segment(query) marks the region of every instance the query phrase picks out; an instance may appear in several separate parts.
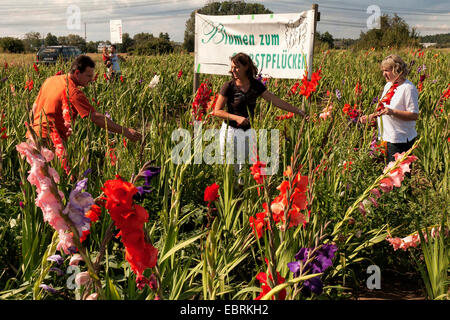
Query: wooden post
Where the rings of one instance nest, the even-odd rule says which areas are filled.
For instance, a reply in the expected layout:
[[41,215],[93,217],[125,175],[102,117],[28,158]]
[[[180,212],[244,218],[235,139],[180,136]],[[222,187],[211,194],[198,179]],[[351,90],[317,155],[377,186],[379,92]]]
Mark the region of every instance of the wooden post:
[[198,48],[197,47],[197,40],[196,23],[197,21],[196,17],[197,11],[195,11],[194,20],[194,69],[193,88],[193,94],[195,95],[199,87],[199,83],[200,75],[197,71],[197,67],[195,64],[195,56],[197,52]]
[[[312,10],[314,10],[314,20],[313,31],[312,45],[311,60],[311,64],[313,63],[313,57],[315,38],[315,34],[317,25],[317,21],[320,21],[320,12],[318,12],[318,4],[313,4],[312,6]],[[308,80],[309,82],[311,78],[312,69],[313,65],[309,66],[308,67],[309,71],[311,71],[311,72],[308,72]]]

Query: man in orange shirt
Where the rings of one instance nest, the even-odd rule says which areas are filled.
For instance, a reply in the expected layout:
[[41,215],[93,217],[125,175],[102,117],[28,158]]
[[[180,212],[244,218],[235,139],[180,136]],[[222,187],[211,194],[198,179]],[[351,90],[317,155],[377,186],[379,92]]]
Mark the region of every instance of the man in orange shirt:
[[89,116],[91,121],[98,126],[102,128],[107,128],[110,132],[123,134],[127,138],[132,141],[137,141],[142,139],[142,135],[137,131],[131,128],[122,127],[111,120],[101,113],[97,112],[89,102],[85,95],[78,87],[86,87],[89,83],[93,81],[94,75],[95,62],[89,57],[85,55],[80,55],[74,61],[68,75],[62,75],[50,77],[43,83],[33,107],[33,128],[37,134],[44,138],[48,137],[48,131],[56,130],[61,138],[66,142],[70,132],[64,119],[63,110],[64,103],[70,104],[70,119],[73,124],[78,114],[83,118]]

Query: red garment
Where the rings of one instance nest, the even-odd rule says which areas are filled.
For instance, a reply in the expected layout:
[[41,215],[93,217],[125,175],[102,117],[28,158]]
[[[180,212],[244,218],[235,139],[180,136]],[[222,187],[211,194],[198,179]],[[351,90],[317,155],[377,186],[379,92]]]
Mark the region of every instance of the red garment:
[[[66,141],[68,137],[68,130],[64,124],[62,105],[67,96],[67,82],[69,85],[69,97],[68,101],[71,107],[71,118],[74,123],[78,114],[83,118],[96,111],[94,107],[89,102],[85,95],[66,74],[48,78],[43,84],[36,99],[34,109],[33,128],[39,136],[42,127],[41,137],[46,138],[48,133],[47,124],[50,129],[55,128],[63,140]],[[29,132],[26,136],[29,137]]]

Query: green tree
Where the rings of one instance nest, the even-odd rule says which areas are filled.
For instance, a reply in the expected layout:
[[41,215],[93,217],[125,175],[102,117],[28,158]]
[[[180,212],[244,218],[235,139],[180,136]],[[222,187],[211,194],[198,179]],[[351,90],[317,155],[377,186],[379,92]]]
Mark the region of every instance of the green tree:
[[5,38],[0,38],[0,47],[1,51],[5,52],[14,53],[20,53],[24,52],[24,46],[23,42],[19,39],[10,37],[3,37]]
[[174,47],[167,33],[161,33],[158,39],[151,34],[145,33],[141,33],[134,36],[134,41],[135,43],[132,49],[134,54],[143,55],[153,55],[169,53],[174,51]]
[[119,44],[118,47],[119,52],[121,52],[126,53],[134,44],[134,40],[130,36],[128,33],[123,33],[122,38],[122,44]]
[[[197,10],[198,13],[208,15],[233,15],[256,14],[267,14],[272,12],[264,7],[264,5],[255,3],[246,3],[243,1],[226,1],[222,2],[215,2],[209,3],[203,7]],[[193,11],[190,16],[190,17],[186,22],[186,27],[184,35],[184,41],[183,46],[190,52],[194,52],[195,30],[195,11]]]
[[44,40],[44,45],[47,46],[53,46],[58,45],[58,38],[50,33],[49,32]]
[[36,52],[43,45],[43,41],[42,40],[39,32],[30,32],[26,33],[23,41],[24,49],[27,52]]
[[413,28],[410,29],[407,23],[395,13],[394,16],[384,15],[380,16],[380,28],[375,28],[370,30],[365,33],[361,32],[359,39],[354,46],[358,49],[367,49],[372,47],[380,49],[388,46],[392,47],[413,46],[419,46],[417,31]]

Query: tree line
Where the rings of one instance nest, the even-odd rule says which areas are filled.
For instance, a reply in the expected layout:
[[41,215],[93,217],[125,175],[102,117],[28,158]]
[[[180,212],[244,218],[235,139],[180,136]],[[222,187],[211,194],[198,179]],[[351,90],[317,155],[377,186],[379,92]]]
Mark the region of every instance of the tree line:
[[[336,39],[328,32],[316,33],[316,45],[322,49],[339,48],[352,48],[359,49],[412,46],[419,46],[421,42],[439,42],[432,39],[438,39],[444,46],[450,44],[450,34],[432,36],[420,37],[414,28],[410,28],[403,18],[395,14],[391,16],[384,14],[380,20],[380,28],[370,30],[366,32],[361,32],[359,39]],[[160,33],[158,37],[150,33],[139,33],[131,37],[127,32],[122,35],[122,44],[117,45],[119,52],[142,55],[162,54],[182,50],[190,52],[194,51],[195,21],[195,10],[186,22],[183,45],[178,44],[170,40],[168,33]],[[83,37],[73,34],[58,37],[49,33],[44,37],[38,32],[28,32],[22,40],[9,37],[0,38],[0,51],[17,53],[24,52],[36,52],[41,46],[62,45],[76,46],[83,52],[88,53],[97,52],[100,43],[110,44],[110,41],[86,41]],[[274,13],[261,4],[253,3],[246,3],[242,1],[224,1],[222,2],[211,2],[196,11],[201,14],[212,15],[265,14]]]

